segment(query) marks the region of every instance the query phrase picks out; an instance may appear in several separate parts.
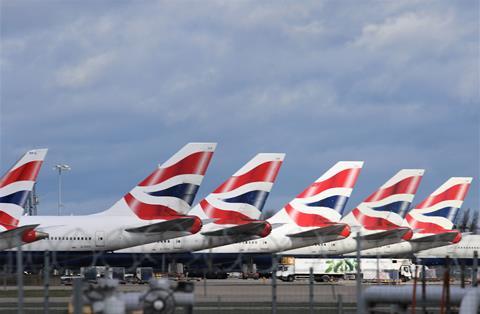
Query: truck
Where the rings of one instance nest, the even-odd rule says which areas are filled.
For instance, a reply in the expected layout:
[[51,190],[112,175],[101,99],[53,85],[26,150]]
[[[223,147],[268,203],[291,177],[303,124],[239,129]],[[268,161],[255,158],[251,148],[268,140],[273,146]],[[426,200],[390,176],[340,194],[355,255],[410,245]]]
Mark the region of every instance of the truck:
[[[355,279],[357,274],[357,260],[352,258],[298,258],[286,256],[281,259],[276,272],[276,277],[281,280],[290,282],[299,279],[310,277],[310,269],[312,269],[313,275],[313,279],[317,282],[324,282],[337,281],[340,279]],[[363,281],[378,280],[388,281],[395,280],[401,280],[405,281],[409,280],[413,277],[414,265],[409,259],[384,259],[366,258],[360,260],[361,275]]]
[[[406,281],[411,280],[414,276],[415,266],[410,259],[376,258],[365,258],[360,260],[360,268],[363,281],[382,281],[386,282],[391,281]],[[351,272],[350,275],[354,275]]]
[[258,280],[260,277],[260,275],[255,264],[251,263],[245,263],[247,264],[242,264],[242,270],[240,276],[241,279],[245,279],[253,278],[254,280]]
[[135,282],[138,283],[142,284],[147,283],[153,278],[153,268],[151,267],[137,267],[136,269],[135,278]]

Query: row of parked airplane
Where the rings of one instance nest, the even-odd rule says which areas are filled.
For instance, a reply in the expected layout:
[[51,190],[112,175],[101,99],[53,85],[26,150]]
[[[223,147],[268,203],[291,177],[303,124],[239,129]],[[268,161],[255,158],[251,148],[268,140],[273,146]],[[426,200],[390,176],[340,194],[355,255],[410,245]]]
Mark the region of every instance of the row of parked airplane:
[[454,229],[454,220],[468,192],[472,177],[451,177],[416,206],[411,206],[424,173],[424,169],[402,169],[353,209],[344,216],[345,209],[363,165],[363,161],[339,161],[269,219],[261,219],[262,210],[286,155],[279,153],[259,153],[202,200],[192,207],[198,189],[202,182],[216,147],[216,143],[188,143],[109,208],[96,214],[77,216],[23,216],[23,208],[36,180],[48,149],[29,150],[0,180],[0,250],[14,249],[20,245],[23,251],[36,252],[47,251],[105,251],[119,253],[175,253],[192,252],[221,254],[242,253],[273,253],[293,255],[341,255],[355,252],[359,240],[363,255],[399,255],[416,253],[430,249],[446,247],[469,247],[468,251],[457,250],[458,257],[471,258],[480,247],[479,236],[467,235],[462,238],[462,233]]

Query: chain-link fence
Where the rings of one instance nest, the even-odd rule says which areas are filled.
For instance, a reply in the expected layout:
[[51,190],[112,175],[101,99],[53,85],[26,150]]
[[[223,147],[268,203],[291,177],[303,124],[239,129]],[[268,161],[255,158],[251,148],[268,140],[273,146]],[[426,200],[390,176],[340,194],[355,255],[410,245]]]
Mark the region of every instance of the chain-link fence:
[[[436,265],[425,266],[421,259],[395,259],[375,258],[367,259],[321,257],[299,258],[262,254],[239,254],[218,257],[212,254],[144,254],[122,255],[106,252],[25,252],[21,250],[2,252],[3,265],[1,277],[0,306],[1,313],[87,313],[92,310],[99,313],[169,313],[166,307],[177,302],[177,312],[220,313],[230,312],[235,313],[360,313],[372,312],[403,313],[409,312],[427,313],[478,313],[478,257],[468,261],[446,258],[439,259]],[[160,287],[151,287],[151,281],[167,278],[175,284]],[[162,300],[163,307],[156,309],[153,301],[148,303],[148,298]],[[368,264],[381,266],[373,269],[368,268]],[[297,263],[295,270],[290,273],[292,264]],[[149,303],[151,312],[145,309]]]

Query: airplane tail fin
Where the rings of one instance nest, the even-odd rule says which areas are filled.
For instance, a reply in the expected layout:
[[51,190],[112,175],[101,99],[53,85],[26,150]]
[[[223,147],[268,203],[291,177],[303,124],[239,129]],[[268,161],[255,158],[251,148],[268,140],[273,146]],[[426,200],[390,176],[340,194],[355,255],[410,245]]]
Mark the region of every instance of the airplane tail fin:
[[269,221],[273,223],[286,223],[293,222],[299,226],[304,227],[320,227],[339,222],[341,218],[347,202],[351,194],[363,165],[363,161],[340,161],[333,166],[281,210],[274,215]]
[[459,210],[462,205],[470,187],[472,181],[472,177],[451,177],[424,200],[416,206],[407,214],[406,219],[412,229],[418,229],[420,233],[430,233],[437,234],[452,230]]
[[349,215],[353,216],[358,224],[369,230],[386,230],[395,229],[401,227],[404,218],[416,193],[424,173],[424,169],[404,169],[401,170],[355,208]]
[[266,200],[272,188],[284,159],[285,154],[277,153],[262,153],[257,155],[236,172],[197,205],[190,213],[203,218],[214,219],[215,224],[241,224],[253,220],[259,219]]
[[189,143],[156,169],[148,176],[109,209],[99,214],[116,216],[123,215],[134,215],[143,220],[165,219],[180,215],[185,214],[189,211],[212,157],[217,143]]
[[26,204],[29,195],[32,191],[42,164],[46,156],[48,149],[36,149],[26,152],[4,176],[0,180],[0,231],[14,229],[18,224],[18,220],[23,213],[23,208]]

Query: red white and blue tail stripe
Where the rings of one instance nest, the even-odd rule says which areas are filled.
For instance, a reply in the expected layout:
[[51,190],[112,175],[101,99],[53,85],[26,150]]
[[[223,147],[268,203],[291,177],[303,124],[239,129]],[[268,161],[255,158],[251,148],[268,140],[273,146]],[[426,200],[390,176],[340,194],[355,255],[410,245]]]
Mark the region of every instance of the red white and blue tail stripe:
[[407,212],[416,193],[424,173],[424,169],[404,169],[400,171],[354,209],[350,212],[356,220],[356,224],[361,226],[368,230],[390,230],[400,228]]
[[199,187],[203,179],[216,147],[216,143],[189,143],[180,150],[135,187],[113,206],[109,209],[101,214],[116,215],[130,215],[134,214],[139,218],[143,220],[150,220],[163,219],[168,220],[186,214],[190,209]]
[[272,188],[284,159],[285,154],[271,153],[262,153],[257,155],[198,204],[190,213],[204,219],[214,219],[214,223],[223,225],[230,224],[238,225],[247,223],[260,218],[261,211]]
[[363,161],[340,161],[332,167],[288,204],[268,221],[285,223],[292,222],[301,227],[323,227],[340,221],[347,202],[351,194],[363,165]]
[[452,177],[443,184],[430,195],[407,214],[406,219],[410,227],[419,233],[437,234],[452,231],[456,217],[460,209],[467,194],[472,181],[472,177]]
[[0,180],[0,231],[10,230],[16,228],[18,224],[18,220],[23,213],[26,202],[32,190],[43,162],[47,153],[47,149],[36,149],[29,151],[20,158],[16,163]]

